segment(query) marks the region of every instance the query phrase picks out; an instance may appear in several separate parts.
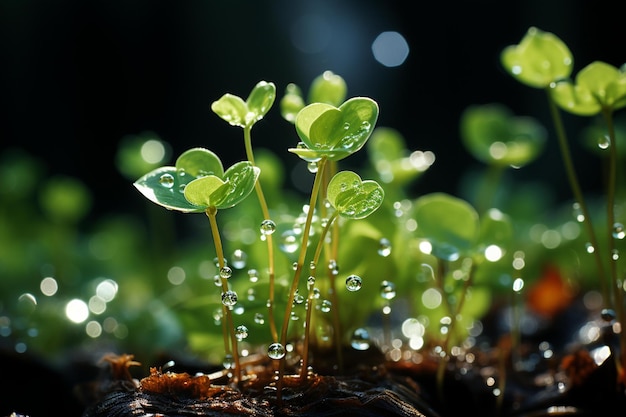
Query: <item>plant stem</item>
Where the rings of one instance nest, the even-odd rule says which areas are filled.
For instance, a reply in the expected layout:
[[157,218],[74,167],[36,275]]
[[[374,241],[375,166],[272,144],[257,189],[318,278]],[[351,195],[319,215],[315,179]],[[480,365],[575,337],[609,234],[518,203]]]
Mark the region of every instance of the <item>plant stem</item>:
[[[273,341],[278,341],[278,334],[274,317],[273,311],[275,292],[275,263],[273,239],[271,234],[265,236],[267,245],[268,254],[269,288],[268,311],[268,318]],[[255,191],[259,200],[264,220],[270,220],[270,216],[268,206],[259,179],[255,184]],[[244,142],[247,158],[249,162],[255,165],[255,161],[251,141],[251,126],[246,126],[244,129]]]
[[575,200],[579,204],[584,218],[583,223],[585,224],[590,241],[593,248],[593,253],[597,268],[602,292],[605,303],[610,303],[611,297],[608,289],[603,264],[600,255],[597,238],[593,226],[591,217],[583,196],[571,157],[568,143],[560,114],[556,104],[552,99],[550,95],[550,90],[546,89],[547,96],[551,114],[556,131],[561,154],[570,186],[574,195]]
[[[607,187],[607,235],[610,274],[611,278],[611,287],[615,293],[614,298],[614,303],[617,319],[619,323],[625,323],[626,315],[623,305],[623,291],[619,283],[617,268],[616,264],[617,260],[613,258],[615,249],[615,243],[613,235],[613,231],[615,220],[615,202],[617,162],[618,152],[612,113],[612,110],[604,107],[602,112],[608,130],[609,142],[609,163]],[[626,332],[622,331],[619,336],[620,340],[620,349],[618,365],[618,375],[623,374],[623,369],[626,369]]]
[[[281,344],[286,347],[288,328],[291,311],[293,307],[294,298],[297,290],[307,251],[308,241],[312,220],[314,210],[321,185],[322,172],[325,170],[326,158],[322,158],[318,163],[318,170],[316,173],[310,197],[309,208],[306,220],[302,234],[302,238],[300,252],[288,297],[286,308],[281,331]],[[278,396],[281,396],[282,378],[284,372],[285,362],[285,356],[280,361],[278,380]]]
[[[302,360],[302,365],[300,373],[300,379],[306,379],[307,375],[308,362],[309,344],[311,320],[314,298],[314,292],[311,287],[308,292],[306,316]],[[337,212],[334,212],[321,232],[316,251],[312,259],[312,263],[317,264],[319,260],[326,236],[330,228],[331,224],[334,224],[337,217]],[[335,306],[333,302],[333,310]],[[312,276],[315,276],[313,271]],[[318,270],[316,267],[314,271]]]
[[[222,305],[224,314],[226,319],[226,325],[227,331],[224,332],[225,336],[224,342],[226,355],[232,354],[234,364],[234,378],[237,382],[241,380],[241,371],[240,367],[237,340],[235,335],[233,321],[231,311],[228,306]],[[225,266],[223,249],[218,226],[216,219],[217,209],[214,207],[210,207],[206,209],[206,214],[209,219],[220,270]],[[226,278],[220,278],[223,293],[228,291],[228,283]],[[228,341],[227,333],[230,337],[230,345]]]

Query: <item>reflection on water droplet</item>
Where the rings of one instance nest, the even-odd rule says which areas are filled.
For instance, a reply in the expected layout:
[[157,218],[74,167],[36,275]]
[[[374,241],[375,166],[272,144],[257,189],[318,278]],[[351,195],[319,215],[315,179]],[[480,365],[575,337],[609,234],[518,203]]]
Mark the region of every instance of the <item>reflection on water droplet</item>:
[[267,220],[263,220],[261,224],[260,229],[261,234],[266,236],[274,233],[276,229],[276,225],[275,222],[269,219],[265,219]]
[[238,325],[236,329],[235,335],[238,341],[242,341],[244,339],[248,337],[248,328],[244,325]]
[[233,369],[234,367],[234,360],[232,355],[230,354],[226,354],[223,361],[223,367],[226,369]]
[[164,187],[170,189],[174,186],[174,177],[170,174],[168,173],[164,173],[159,179],[159,183]]
[[240,249],[236,249],[233,253],[231,260],[232,266],[237,269],[241,269],[245,267],[246,265],[247,259],[247,255],[244,251]]
[[236,292],[230,290],[223,293],[222,294],[221,298],[222,302],[223,305],[228,306],[234,306],[237,302],[237,296]]
[[257,270],[255,269],[249,269],[248,272],[248,274],[250,282],[254,283],[258,281],[259,277],[259,274]]
[[281,241],[279,247],[284,253],[295,253],[298,248],[298,243],[296,233],[292,230],[286,230],[281,237]]
[[601,317],[604,321],[609,322],[610,322],[616,319],[616,314],[614,310],[610,309],[603,309],[601,312]]
[[327,300],[322,300],[320,308],[320,311],[326,313],[330,312],[332,305],[331,301]]
[[259,313],[256,313],[254,316],[254,322],[261,325],[265,323],[264,317],[263,314]]
[[620,240],[624,239],[625,236],[626,238],[626,230],[623,224],[618,222],[616,222],[615,224],[614,222],[612,234],[614,238]]
[[346,288],[350,291],[354,292],[360,290],[362,286],[362,279],[357,275],[349,275],[346,279]]
[[231,267],[225,266],[220,269],[220,273],[219,274],[221,278],[228,279],[232,276],[232,269],[230,268]]
[[391,299],[395,298],[396,294],[395,286],[392,282],[385,280],[381,282],[380,293],[381,297],[387,300],[391,300]]
[[351,339],[351,345],[354,349],[362,351],[369,349],[370,345],[370,338],[369,334],[367,330],[363,328],[357,328],[353,333]]
[[378,254],[381,256],[386,257],[390,255],[392,247],[391,246],[391,242],[386,238],[381,238],[379,242]]
[[281,359],[285,356],[286,352],[285,348],[284,347],[281,343],[273,343],[269,345],[268,350],[268,355],[271,359],[275,359],[276,360]]
[[574,219],[575,218],[577,222],[583,222],[585,218],[581,206],[578,202],[574,202],[572,206]]
[[312,173],[317,173],[318,169],[318,163],[315,161],[310,161],[312,162],[308,162],[307,167],[308,171]]
[[603,150],[608,149],[611,143],[609,136],[605,135],[600,137],[599,136],[597,143],[598,148]]

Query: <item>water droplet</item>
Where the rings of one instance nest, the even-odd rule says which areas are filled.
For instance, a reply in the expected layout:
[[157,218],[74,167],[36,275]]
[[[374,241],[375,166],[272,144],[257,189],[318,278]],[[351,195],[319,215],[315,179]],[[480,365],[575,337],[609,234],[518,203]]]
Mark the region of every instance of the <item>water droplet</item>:
[[228,279],[232,276],[232,270],[230,267],[226,266],[225,266],[221,268],[219,274],[221,278]]
[[233,369],[234,367],[234,360],[232,355],[230,354],[226,354],[223,361],[223,367],[226,369]]
[[378,254],[381,256],[386,257],[390,255],[391,253],[391,242],[386,238],[381,238],[379,242]]
[[307,167],[308,171],[312,173],[317,173],[318,169],[318,163],[315,161],[310,161],[312,162],[308,162]]
[[573,215],[577,222],[583,222],[585,219],[581,206],[578,202],[574,202],[572,206],[573,210]]
[[268,355],[271,359],[275,359],[276,360],[281,359],[285,356],[286,352],[285,348],[284,347],[281,343],[273,343],[269,345],[268,350]]
[[395,284],[389,281],[385,280],[381,282],[380,293],[381,297],[387,300],[391,300],[391,299],[395,298],[396,294]]
[[587,253],[591,254],[595,252],[595,247],[589,242],[585,244],[585,248],[587,252]]
[[288,230],[283,233],[281,237],[281,241],[279,247],[284,253],[295,253],[299,247],[296,233],[292,230]]
[[242,341],[244,339],[248,337],[248,328],[244,325],[240,325],[236,327],[235,337],[236,337],[238,341]]
[[370,345],[370,338],[369,334],[367,330],[363,328],[357,328],[353,333],[351,339],[351,345],[354,349],[362,351],[369,349]]
[[608,149],[611,143],[610,137],[608,135],[604,135],[604,136],[599,137],[597,143],[598,148],[602,149],[603,150]]
[[320,308],[320,311],[326,313],[330,312],[332,305],[331,301],[327,300],[322,300]]
[[613,261],[615,261],[619,260],[620,254],[618,249],[613,249],[612,251],[612,255],[611,257]]
[[266,236],[274,233],[276,229],[276,225],[274,221],[267,219],[263,220],[261,224],[260,229],[261,234]]
[[614,223],[613,228],[612,234],[615,239],[619,239],[620,240],[624,239],[625,236],[626,238],[626,230],[623,224],[621,223]]
[[617,316],[616,315],[615,311],[611,309],[603,309],[601,312],[601,317],[604,321],[609,322],[610,322],[616,319]]
[[259,274],[257,270],[255,269],[249,269],[248,272],[248,274],[250,282],[254,283],[258,281],[259,277]]
[[174,177],[170,174],[168,173],[164,173],[159,179],[159,183],[164,187],[170,189],[174,186],[175,180],[174,182]]
[[345,130],[349,130],[350,128],[350,123],[346,122],[345,122],[343,126],[344,131]]
[[221,298],[223,306],[224,305],[230,307],[230,306],[234,306],[237,302],[237,295],[235,291],[230,290],[225,292],[223,292]]
[[310,275],[307,280],[307,288],[310,292],[314,287],[316,279],[315,276],[311,275]]
[[261,325],[265,323],[264,317],[263,314],[259,313],[256,313],[254,316],[254,322]]
[[244,251],[240,249],[236,249],[233,253],[231,260],[233,268],[242,269],[246,266],[247,259],[247,255]]
[[362,279],[357,275],[349,275],[346,279],[346,288],[350,291],[354,292],[360,290],[362,286]]
[[305,297],[300,294],[296,293],[294,297],[294,304],[298,304],[297,305],[301,304],[305,301]]
[[293,262],[292,264],[292,268],[295,272],[298,268],[298,262]]

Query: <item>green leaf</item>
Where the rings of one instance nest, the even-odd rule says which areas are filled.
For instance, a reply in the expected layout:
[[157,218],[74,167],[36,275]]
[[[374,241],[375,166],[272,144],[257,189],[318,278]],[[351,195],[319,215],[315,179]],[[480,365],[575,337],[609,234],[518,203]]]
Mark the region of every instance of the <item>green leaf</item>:
[[478,106],[470,106],[462,113],[460,126],[462,141],[466,148],[475,158],[489,165],[510,166],[518,168],[527,164],[536,159],[543,149],[546,141],[546,130],[535,119],[528,117],[516,117],[504,106],[497,104],[489,104]]
[[176,162],[176,168],[180,171],[179,174],[183,176],[189,175],[195,178],[208,175],[214,175],[221,178],[224,174],[223,166],[219,157],[213,152],[204,148],[193,148],[186,151],[179,156]]
[[574,85],[570,79],[554,84],[551,90],[551,95],[555,102],[564,110],[579,115],[588,116],[597,114],[604,108],[615,110],[626,106],[626,74],[610,64],[599,61],[595,61],[584,68],[577,74]]
[[470,251],[475,245],[479,230],[478,214],[470,204],[463,200],[444,193],[431,193],[416,199],[414,207],[414,215],[417,222],[417,236],[426,239],[432,244],[432,254],[438,258],[450,261],[457,260],[461,255]]
[[295,120],[300,110],[305,107],[305,103],[303,97],[301,89],[294,83],[291,83],[287,85],[285,94],[281,100],[280,103],[281,114],[284,119],[291,123],[295,123]]
[[330,71],[325,71],[313,80],[309,92],[309,103],[326,103],[335,106],[339,106],[345,99],[347,92],[347,86],[345,80],[340,76]]
[[182,191],[186,188],[187,183],[196,178],[190,175],[180,176],[176,167],[169,166],[165,166],[156,169],[146,174],[133,183],[134,187],[149,200],[165,208],[186,213],[192,213],[203,212],[205,208],[196,206],[186,200]]
[[251,112],[254,116],[252,120],[247,123],[253,124],[262,119],[272,106],[276,96],[276,88],[273,82],[260,81],[255,86],[246,100],[246,104],[249,112]]
[[573,58],[569,49],[561,39],[549,32],[542,31],[535,27],[531,27],[518,45],[512,45],[505,48],[501,54],[501,62],[504,68],[516,79],[526,85],[536,88],[547,88],[552,83],[570,76],[573,68]]
[[227,93],[219,99],[211,104],[211,110],[221,118],[233,126],[246,127],[246,116],[248,112],[247,105],[240,97]]
[[381,186],[377,182],[370,180],[362,181],[360,177],[355,173],[350,171],[343,171],[336,174],[330,181],[327,188],[327,198],[331,205],[343,216],[352,219],[361,219],[368,216],[380,207],[384,198],[384,192]]
[[264,81],[260,81],[255,86],[245,102],[240,97],[228,93],[224,94],[221,98],[211,104],[211,108],[213,112],[233,126],[238,126],[243,128],[250,127],[263,118],[273,104],[276,94],[276,89],[273,83]]
[[355,97],[344,102],[339,108],[323,103],[314,103],[305,107],[299,112],[295,123],[297,133],[305,146],[288,150],[304,158],[320,158],[325,157],[330,160],[338,161],[359,150],[366,142],[373,130],[378,117],[378,106],[376,102],[368,98],[362,97]]
[[223,193],[214,197],[213,195],[223,188],[227,188],[226,183],[221,179],[213,175],[202,177],[192,181],[184,188],[184,196],[192,205],[203,207],[216,207],[220,198],[223,198]]

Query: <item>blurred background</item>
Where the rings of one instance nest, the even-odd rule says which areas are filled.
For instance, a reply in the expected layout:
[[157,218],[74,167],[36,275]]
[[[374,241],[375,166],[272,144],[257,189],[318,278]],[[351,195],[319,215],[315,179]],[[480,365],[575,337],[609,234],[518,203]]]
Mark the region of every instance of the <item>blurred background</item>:
[[[200,145],[216,152],[227,166],[246,157],[240,130],[228,125],[211,111],[210,104],[228,92],[245,98],[259,80],[275,82],[280,99],[289,83],[296,83],[306,92],[312,80],[327,69],[345,78],[349,96],[368,96],[380,105],[379,126],[394,128],[403,135],[410,150],[433,151],[437,160],[411,190],[415,197],[435,190],[461,195],[465,173],[480,165],[461,144],[458,125],[462,112],[472,104],[503,103],[516,114],[534,116],[548,128],[548,140],[541,156],[525,168],[508,172],[518,180],[543,183],[556,201],[572,200],[542,91],[526,88],[503,71],[498,56],[506,46],[519,43],[531,25],[555,34],[567,44],[574,55],[574,73],[596,59],[619,67],[626,60],[623,15],[616,10],[617,1],[556,0],[424,2],[361,0],[182,0],[1,0],[0,5],[0,289],[0,346],[11,354],[33,353],[53,356],[60,349],[63,354],[86,338],[107,335],[133,346],[184,343],[177,322],[165,306],[178,300],[173,288],[182,281],[161,243],[123,213],[133,213],[154,222],[144,198],[131,186],[134,179],[120,172],[115,160],[121,142],[134,137],[157,137],[169,145],[170,163],[183,151]],[[299,142],[294,127],[281,117],[277,104],[253,130],[254,146],[269,148],[284,159],[287,177],[300,160],[286,150]],[[602,192],[600,161],[576,143],[578,130],[589,120],[563,115],[576,164],[588,170],[579,173],[584,193]],[[44,180],[58,177],[76,179],[84,188],[57,182],[56,202],[41,191]],[[170,221],[183,217],[160,211],[157,220],[162,238],[169,233]],[[20,367],[27,369],[25,364],[12,359],[0,361],[0,373]],[[110,212],[123,215],[100,223]],[[356,164],[364,157],[356,154],[350,162]],[[59,325],[59,316],[65,316],[66,326]],[[197,258],[206,258],[206,246]]]
[[[524,1],[473,1],[413,3],[398,1],[355,0],[347,1],[275,0],[193,1],[175,2],[147,0],[79,1],[3,0],[0,5],[1,99],[0,149],[18,147],[43,160],[47,172],[68,174],[82,179],[93,193],[93,211],[102,212],[135,204],[139,199],[130,182],[114,167],[114,155],[122,137],[152,132],[171,145],[173,158],[191,146],[204,146],[216,151],[228,163],[244,158],[239,133],[210,111],[210,103],[227,92],[245,97],[258,80],[274,81],[281,97],[287,84],[293,82],[306,90],[314,77],[329,69],[345,78],[349,96],[365,95],[377,100],[381,109],[379,124],[400,130],[413,150],[432,150],[438,159],[415,193],[437,190],[457,193],[460,174],[475,162],[460,145],[458,127],[460,112],[470,104],[505,102],[516,114],[537,116],[550,126],[543,92],[524,87],[502,71],[498,54],[509,44],[518,43],[530,25],[557,34],[573,51],[576,71],[596,59],[621,66],[626,35],[611,1],[534,0]],[[255,145],[273,148],[290,164],[297,159],[284,151],[298,141],[294,129],[274,110],[254,130]],[[565,176],[551,174],[559,163],[556,140],[550,140],[544,153],[530,168],[515,174],[550,182],[559,197],[570,198]],[[401,42],[381,49],[391,57],[386,63],[372,51],[376,40],[383,33],[392,33],[388,40]],[[598,186],[597,177],[581,176],[585,190]],[[575,158],[582,158],[575,148]]]

